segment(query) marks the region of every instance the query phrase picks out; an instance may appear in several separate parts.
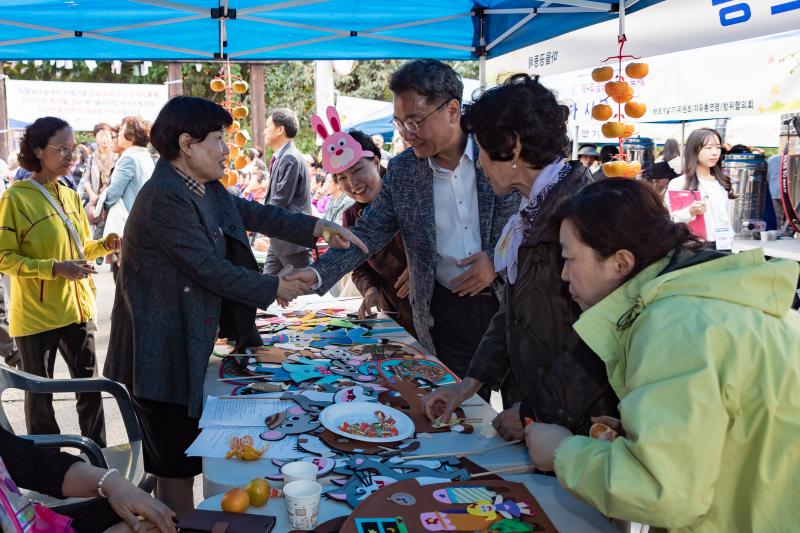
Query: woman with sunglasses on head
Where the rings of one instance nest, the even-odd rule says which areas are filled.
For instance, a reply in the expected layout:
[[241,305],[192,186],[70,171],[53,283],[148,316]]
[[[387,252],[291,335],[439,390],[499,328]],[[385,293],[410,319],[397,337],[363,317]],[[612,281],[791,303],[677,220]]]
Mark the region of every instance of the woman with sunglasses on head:
[[[10,334],[15,337],[20,350],[22,370],[44,377],[53,378],[56,351],[60,350],[73,378],[94,377],[96,368],[94,337],[92,322],[96,315],[95,292],[90,261],[120,249],[119,236],[112,234],[102,240],[92,240],[90,226],[77,193],[58,182],[58,178],[68,172],[78,152],[72,130],[67,122],[55,117],[37,118],[25,131],[18,157],[20,166],[32,172],[30,179],[13,182],[0,201],[0,272],[10,276],[12,298],[9,317]],[[102,447],[106,446],[101,393],[79,393],[77,397],[77,408],[81,433]],[[29,434],[56,434],[60,431],[54,415],[51,395],[27,393],[25,400],[26,427]]]

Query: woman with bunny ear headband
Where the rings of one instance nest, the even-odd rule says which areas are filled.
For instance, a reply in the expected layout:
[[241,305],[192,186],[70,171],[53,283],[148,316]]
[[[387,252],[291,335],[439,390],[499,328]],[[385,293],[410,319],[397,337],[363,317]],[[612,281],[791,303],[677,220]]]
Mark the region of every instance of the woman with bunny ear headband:
[[[352,280],[364,298],[358,312],[360,318],[367,318],[374,310],[396,313],[394,319],[412,335],[416,337],[413,321],[412,311],[408,296],[409,282],[407,257],[403,240],[398,232],[389,244],[352,271]],[[370,204],[375,200],[382,188],[382,177],[385,171],[381,165],[380,150],[366,133],[356,130],[351,130],[348,135],[361,146],[368,155],[361,158],[351,167],[337,174],[338,184],[345,193],[356,202],[343,213],[342,225],[347,228],[353,227]]]
[[360,143],[347,133],[341,131],[341,122],[337,111],[332,105],[325,111],[332,130],[330,133],[319,116],[314,114],[311,118],[312,127],[323,140],[322,155],[322,166],[328,173],[338,174],[352,167],[363,157],[372,157],[374,153],[363,148]]

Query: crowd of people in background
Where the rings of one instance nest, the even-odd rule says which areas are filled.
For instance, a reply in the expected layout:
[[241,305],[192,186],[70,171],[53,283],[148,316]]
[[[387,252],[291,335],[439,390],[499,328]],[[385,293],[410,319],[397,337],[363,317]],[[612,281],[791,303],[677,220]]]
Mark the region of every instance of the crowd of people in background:
[[[517,74],[465,105],[461,78],[450,66],[432,59],[407,62],[390,76],[396,133],[389,148],[382,136],[357,131],[341,132],[351,152],[345,165],[300,150],[294,142],[301,124],[293,110],[276,107],[266,116],[265,147],[247,149],[238,182],[226,190],[219,180],[227,169],[225,131],[234,121],[226,110],[209,100],[180,96],[168,101],[153,125],[139,117],[125,117],[118,126],[97,124],[93,142],[78,144],[68,123],[50,116],[30,124],[4,177],[11,185],[0,201],[0,269],[12,285],[7,332],[0,331],[0,346],[7,363],[49,378],[60,350],[73,377],[96,375],[94,260],[111,263],[117,283],[105,376],[128,386],[142,431],[145,469],[158,477],[156,496],[180,517],[192,508],[192,485],[201,461],[183,453],[198,434],[208,356],[217,337],[228,339],[239,352],[262,343],[255,325],[256,310],[312,292],[324,294],[348,275],[363,298],[359,317],[386,310],[461,379],[428,393],[421,401],[429,419],[447,419],[465,399],[499,390],[504,406],[491,425],[506,440],[525,440],[533,464],[608,516],[666,527],[699,530],[788,530],[797,473],[800,420],[794,393],[800,383],[800,318],[791,308],[798,276],[797,263],[766,260],[759,250],[733,255],[713,249],[722,228],[730,228],[731,183],[720,167],[724,154],[751,151],[745,146],[726,146],[716,130],[696,129],[683,147],[672,139],[639,179],[606,178],[602,165],[619,156],[617,146],[581,146],[570,162],[565,109],[535,75]],[[111,524],[139,513],[162,531],[172,531],[171,510],[112,476]],[[100,394],[78,394],[77,408],[82,434],[104,446],[105,430]],[[59,433],[50,396],[27,394],[24,406],[29,433]],[[65,479],[61,495],[83,494],[65,481],[71,475],[103,485],[96,470],[76,471],[63,456],[47,475]],[[684,208],[669,209],[672,191],[691,191],[698,198]],[[617,439],[589,438],[591,425],[603,422]],[[701,214],[706,226],[702,237],[688,228]],[[0,456],[16,445],[0,432]],[[267,252],[261,269],[250,248]],[[315,249],[323,238],[331,249],[321,255]],[[118,508],[113,501],[123,497],[134,503]]]

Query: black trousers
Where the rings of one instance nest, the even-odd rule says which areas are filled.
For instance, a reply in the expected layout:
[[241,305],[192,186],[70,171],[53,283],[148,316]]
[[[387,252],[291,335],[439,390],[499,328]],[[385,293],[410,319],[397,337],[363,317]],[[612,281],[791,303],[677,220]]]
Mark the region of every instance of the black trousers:
[[270,275],[277,275],[285,266],[290,265],[296,269],[305,267],[309,265],[311,261],[311,253],[309,249],[295,254],[285,255],[276,255],[271,247],[267,252],[263,273]]
[[[434,321],[434,327],[430,330],[438,358],[454,372],[458,377],[463,379],[475,352],[494,315],[498,311],[499,303],[495,295],[488,292],[473,297],[467,296],[462,297],[436,282],[430,308]],[[478,394],[486,400],[491,392],[488,387],[482,387]]]
[[[94,324],[82,323],[67,326],[31,335],[16,338],[21,356],[22,370],[40,376],[53,378],[56,352],[60,351],[67,365],[72,378],[96,377],[96,368]],[[106,439],[101,393],[78,393],[76,406],[82,435],[91,439],[101,447],[106,447]],[[25,393],[26,428],[29,434],[60,434],[60,429],[56,420],[52,402],[52,394],[41,394]]]

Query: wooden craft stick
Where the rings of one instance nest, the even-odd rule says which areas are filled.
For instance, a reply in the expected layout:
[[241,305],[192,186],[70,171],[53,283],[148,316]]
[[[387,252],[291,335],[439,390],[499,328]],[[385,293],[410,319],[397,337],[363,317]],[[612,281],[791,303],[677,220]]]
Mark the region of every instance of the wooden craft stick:
[[534,469],[533,465],[527,464],[529,465],[518,465],[511,467],[504,468],[480,473],[471,475],[471,479],[504,473],[510,473],[517,474],[521,473],[532,472]]
[[456,452],[436,453],[408,456],[404,456],[403,459],[406,460],[442,457],[450,456],[461,457],[468,455],[481,454],[485,452],[521,443],[523,440],[516,440],[476,450]]

